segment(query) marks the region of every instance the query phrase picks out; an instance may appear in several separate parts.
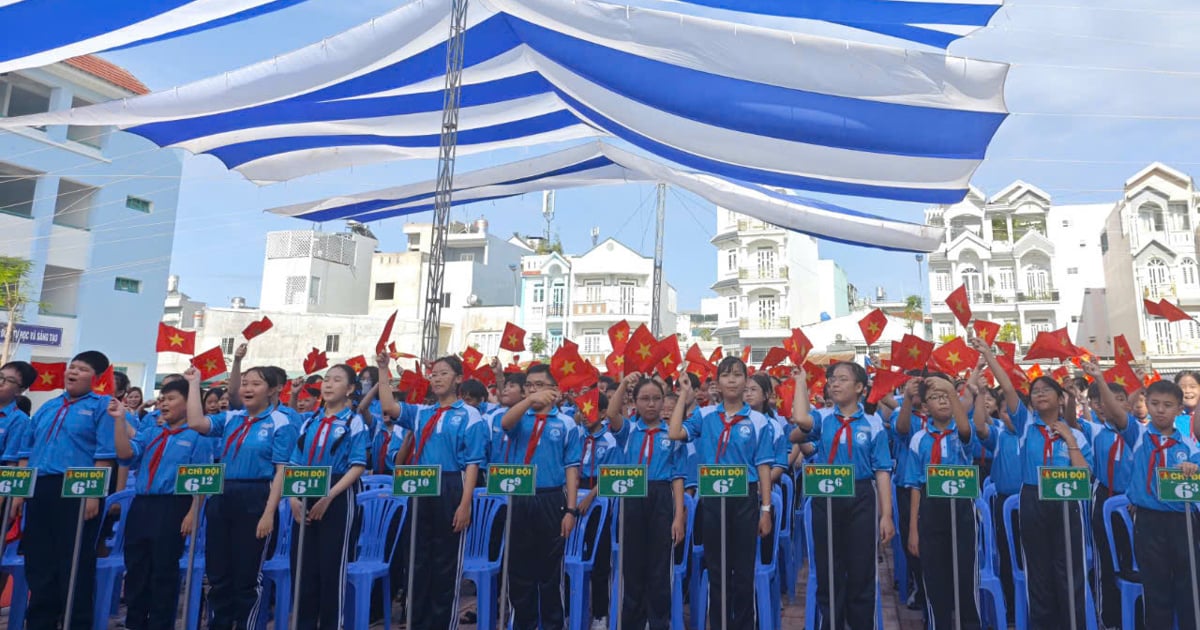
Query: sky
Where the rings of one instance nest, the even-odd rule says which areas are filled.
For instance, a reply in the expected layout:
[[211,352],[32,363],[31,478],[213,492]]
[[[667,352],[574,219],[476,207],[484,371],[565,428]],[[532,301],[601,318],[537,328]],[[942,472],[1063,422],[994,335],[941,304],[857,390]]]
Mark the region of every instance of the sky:
[[[989,27],[951,45],[950,54],[1013,64],[1005,90],[1010,116],[997,133],[986,158],[971,182],[989,197],[1018,179],[1048,191],[1056,205],[1117,201],[1125,180],[1155,160],[1190,174],[1200,173],[1200,43],[1192,35],[1200,30],[1200,5],[1182,0],[1012,0],[997,13]],[[222,306],[235,296],[257,304],[267,231],[309,228],[308,222],[263,214],[265,208],[430,179],[435,177],[435,161],[396,162],[331,172],[266,187],[255,186],[208,156],[188,156],[184,162],[172,272],[181,276],[181,289],[195,299]],[[246,23],[104,55],[130,70],[153,90],[167,89],[294,50],[385,13],[403,0],[312,0]],[[655,195],[651,184],[558,191],[553,230],[568,253],[583,253],[591,246],[591,228],[599,227],[601,240],[612,236],[648,256],[653,255]],[[664,266],[667,279],[678,291],[680,309],[696,309],[716,277],[716,254],[709,241],[716,228],[715,206],[685,191],[671,190],[667,196]],[[927,291],[926,278],[913,255],[821,242],[820,255],[838,261],[862,296],[882,287],[892,299]],[[541,195],[531,195],[455,209],[454,220],[488,219],[493,234],[542,234]],[[854,209],[921,223],[924,205],[807,193]],[[457,159],[460,172],[540,155],[569,145],[547,145]],[[404,249],[403,221],[431,221],[429,213],[370,224],[384,252]],[[631,0],[634,5],[680,8],[666,0]],[[796,25],[821,35],[820,25]],[[320,226],[322,230],[341,231],[339,223]]]

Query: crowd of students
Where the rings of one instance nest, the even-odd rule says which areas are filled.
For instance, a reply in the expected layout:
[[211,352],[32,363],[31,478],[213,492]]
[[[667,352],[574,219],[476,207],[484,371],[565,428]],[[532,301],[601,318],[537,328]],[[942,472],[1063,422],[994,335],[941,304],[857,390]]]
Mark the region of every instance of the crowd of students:
[[[201,501],[174,495],[177,466],[218,461],[226,465],[224,492],[205,501],[208,628],[250,629],[271,612],[259,589],[261,566],[274,544],[285,465],[329,466],[333,475],[328,497],[290,501],[291,515],[308,523],[304,547],[292,536],[292,559],[303,558],[298,614],[300,628],[339,628],[345,616],[345,570],[354,553],[356,495],[365,474],[391,474],[397,465],[440,465],[441,496],[421,500],[412,548],[414,567],[412,626],[438,630],[457,626],[463,535],[472,522],[472,498],[492,463],[536,465],[536,494],[510,498],[511,530],[492,533],[506,538],[513,629],[564,628],[563,559],[565,541],[595,498],[599,467],[610,463],[647,466],[648,495],[625,503],[622,622],[624,628],[671,627],[671,561],[687,530],[684,494],[695,494],[701,465],[745,466],[750,485],[746,496],[698,503],[693,534],[708,558],[710,628],[759,628],[753,590],[757,541],[773,533],[773,486],[806,462],[852,466],[853,498],[812,502],[813,569],[821,627],[875,628],[879,551],[899,531],[916,585],[912,604],[925,609],[928,627],[980,628],[975,504],[968,500],[927,500],[927,465],[977,465],[997,496],[991,511],[1002,533],[1001,506],[1009,496],[1020,496],[1018,551],[1000,552],[1008,611],[1015,610],[1009,558],[1019,558],[1026,571],[1030,628],[1045,630],[1070,628],[1068,572],[1073,576],[1076,627],[1098,613],[1103,628],[1119,626],[1120,608],[1102,517],[1104,501],[1124,493],[1135,510],[1133,546],[1145,590],[1144,628],[1196,628],[1189,560],[1198,550],[1185,533],[1185,504],[1161,501],[1154,483],[1156,470],[1167,466],[1195,474],[1200,458],[1194,414],[1200,397],[1200,375],[1182,372],[1175,383],[1159,380],[1130,398],[1093,364],[1082,365],[1091,383],[1040,377],[1020,395],[986,343],[972,340],[982,359],[965,382],[939,373],[920,373],[877,403],[864,402],[871,381],[864,367],[847,361],[828,366],[824,391],[810,394],[802,371],[795,372],[792,401],[778,400],[779,379],[750,369],[738,357],[725,357],[705,382],[690,373],[668,380],[636,374],[599,380],[601,414],[582,414],[546,364],[504,374],[491,389],[468,377],[458,356],[442,357],[427,367],[428,392],[418,405],[393,387],[388,355],[363,370],[335,364],[320,378],[289,382],[285,371],[272,365],[241,369],[246,347],[237,348],[227,389],[202,391],[197,371],[166,377],[150,412],[119,383],[114,397],[93,393],[93,380],[110,366],[103,353],[82,352],[67,365],[64,391],[29,416],[17,404],[37,376],[31,365],[14,361],[0,368],[0,450],[7,462],[38,469],[35,494],[11,501],[10,520],[25,518],[20,542],[30,591],[28,628],[56,629],[67,600],[78,501],[60,496],[67,467],[112,467],[114,485],[136,491],[126,519],[126,627],[132,630],[173,628],[179,593],[179,556],[200,515]],[[1038,500],[1038,468],[1046,465],[1088,468],[1096,481],[1095,501],[1067,503],[1071,531],[1063,531],[1062,504]],[[590,586],[592,627],[610,627],[607,522],[590,524],[587,544],[600,546]],[[81,545],[71,629],[90,628],[97,546]],[[83,541],[102,539],[101,501],[86,498]],[[1089,531],[1098,561],[1095,576],[1082,560]],[[1095,577],[1097,611],[1087,611],[1084,588]],[[998,387],[988,389],[979,376],[988,368]],[[957,550],[952,549],[951,514],[958,523]],[[1079,551],[1069,567],[1063,554],[1067,545]],[[953,600],[956,556],[959,600]]]

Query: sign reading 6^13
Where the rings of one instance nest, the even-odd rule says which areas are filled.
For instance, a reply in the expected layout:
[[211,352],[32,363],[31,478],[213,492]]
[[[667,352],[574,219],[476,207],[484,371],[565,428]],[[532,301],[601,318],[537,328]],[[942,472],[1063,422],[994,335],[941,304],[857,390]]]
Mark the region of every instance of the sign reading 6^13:
[[65,472],[62,489],[61,496],[65,498],[105,498],[108,492],[110,468],[68,468]]
[[0,497],[27,498],[32,496],[36,480],[36,468],[0,468]]
[[944,465],[928,465],[927,470],[926,496],[930,498],[975,499],[979,496],[978,468],[974,466]]
[[223,491],[223,483],[226,466],[222,463],[214,464],[192,465],[187,464],[178,466],[175,489],[175,495],[220,495]]
[[1158,497],[1162,502],[1184,502],[1191,503],[1200,502],[1200,474],[1188,475],[1177,469],[1158,468],[1157,473]]
[[648,492],[647,476],[648,472],[646,466],[637,466],[601,465],[597,488],[599,496],[607,498],[642,498],[647,496]]
[[487,490],[488,494],[512,496],[533,496],[536,491],[536,467],[531,465],[491,464],[488,469],[488,479]]
[[855,496],[854,477],[854,470],[852,465],[809,464],[804,466],[803,485],[803,492],[805,496],[831,498],[851,498]]
[[699,470],[699,484],[698,493],[701,498],[744,497],[749,494],[749,486],[747,470],[747,466],[732,466],[700,465]]
[[1086,501],[1092,498],[1089,468],[1084,467],[1038,467],[1039,489],[1039,499],[1051,501]]
[[440,485],[441,465],[432,466],[396,466],[394,473],[392,494],[396,496],[421,497],[440,496]]
[[322,498],[328,495],[330,486],[331,467],[311,467],[289,466],[284,468],[284,480],[282,496],[298,498]]

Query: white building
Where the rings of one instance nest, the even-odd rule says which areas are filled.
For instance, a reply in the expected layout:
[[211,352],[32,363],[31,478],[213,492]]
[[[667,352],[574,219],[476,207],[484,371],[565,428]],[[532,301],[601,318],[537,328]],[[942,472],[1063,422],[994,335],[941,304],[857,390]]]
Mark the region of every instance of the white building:
[[[94,349],[107,353],[117,370],[126,372],[134,384],[148,385],[156,364],[155,342],[173,246],[181,160],[177,151],[161,150],[145,139],[109,128],[51,127],[0,131],[0,234],[0,255],[21,258],[33,262],[25,287],[30,301],[20,320],[15,358],[47,362],[67,361],[79,350]],[[0,116],[6,117],[60,110],[147,93],[147,88],[125,70],[90,55],[43,67],[0,75]]]
[[752,347],[752,361],[760,361],[771,347],[780,345],[791,329],[822,321],[822,315],[837,317],[850,312],[851,293],[844,273],[836,262],[819,260],[817,240],[722,208],[717,208],[717,234],[710,240],[717,249],[717,279],[711,288],[724,303],[714,335],[722,346],[733,348]]
[[1122,199],[1111,207],[1100,238],[1103,253],[1104,295],[1110,334],[1125,334],[1138,359],[1148,358],[1155,367],[1167,373],[1200,367],[1200,325],[1195,320],[1175,323],[1147,316],[1143,307],[1143,298],[1155,301],[1166,299],[1195,317],[1200,315],[1200,273],[1197,268],[1196,228],[1200,219],[1197,208],[1200,197],[1191,176],[1156,162],[1142,170],[1125,182]]
[[191,328],[195,326],[198,318],[202,318],[206,307],[205,303],[193,300],[187,294],[180,291],[180,278],[176,275],[170,275],[168,279],[166,296],[162,321],[166,324],[178,328]]
[[[580,256],[566,256],[555,252],[527,255],[521,260],[520,313],[518,324],[528,333],[526,347],[535,336],[545,341],[547,354],[553,353],[566,338],[578,343],[583,357],[600,366],[612,349],[606,330],[625,319],[634,330],[642,323],[651,329],[654,259],[637,253],[615,239],[609,238]],[[664,277],[660,304],[659,337],[675,333],[678,326],[676,293]]]
[[965,284],[974,317],[1017,328],[1022,346],[1028,346],[1038,333],[1066,327],[1076,341],[1086,289],[1105,286],[1101,263],[1100,231],[1111,204],[1075,205],[1052,205],[1049,194],[1018,180],[988,200],[980,190],[973,188],[961,203],[926,209],[926,223],[946,228],[945,240],[939,249],[929,255],[929,279],[931,299],[932,337],[936,340],[965,333],[945,303],[946,295]]

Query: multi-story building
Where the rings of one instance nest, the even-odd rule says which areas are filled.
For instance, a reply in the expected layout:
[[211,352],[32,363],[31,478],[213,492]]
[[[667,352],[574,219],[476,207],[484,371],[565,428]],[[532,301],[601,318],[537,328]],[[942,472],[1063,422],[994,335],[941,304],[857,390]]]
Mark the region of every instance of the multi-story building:
[[1146,315],[1143,299],[1155,301],[1166,299],[1194,317],[1200,316],[1200,271],[1197,267],[1196,229],[1200,218],[1197,208],[1200,198],[1191,176],[1156,162],[1142,170],[1125,182],[1123,197],[1109,210],[1100,236],[1105,286],[1104,298],[1110,335],[1125,334],[1135,353],[1149,359],[1155,368],[1168,372],[1200,367],[1200,325],[1194,320],[1174,323]]
[[178,328],[190,328],[194,326],[197,318],[202,318],[206,304],[191,299],[187,294],[180,291],[180,278],[176,275],[169,275],[167,285],[167,294],[164,303],[164,308],[162,320],[165,324]]
[[[566,338],[578,343],[582,357],[601,366],[612,349],[606,331],[621,320],[627,320],[633,329],[642,324],[652,329],[654,258],[643,256],[616,240],[609,238],[582,255],[570,256],[554,252],[527,255],[522,259],[520,269],[520,318],[517,324],[525,329],[530,336],[545,341],[544,353],[552,354]],[[676,291],[664,279],[661,293],[659,337],[675,333],[678,327]]]
[[[0,255],[31,261],[24,288],[29,301],[17,324],[15,358],[45,362],[65,361],[82,349],[105,351],[117,370],[126,372],[134,384],[149,384],[156,366],[155,333],[165,295],[172,251],[182,162],[178,152],[160,149],[142,138],[113,129],[56,125],[0,131],[0,248]],[[0,118],[41,113],[144,94],[148,89],[128,72],[96,57],[85,56],[44,67],[0,75]]]

